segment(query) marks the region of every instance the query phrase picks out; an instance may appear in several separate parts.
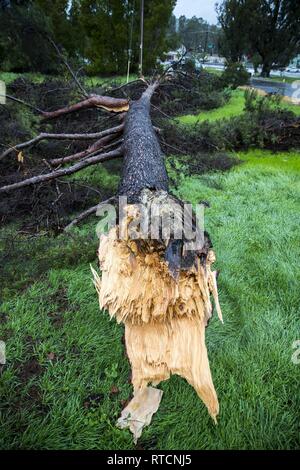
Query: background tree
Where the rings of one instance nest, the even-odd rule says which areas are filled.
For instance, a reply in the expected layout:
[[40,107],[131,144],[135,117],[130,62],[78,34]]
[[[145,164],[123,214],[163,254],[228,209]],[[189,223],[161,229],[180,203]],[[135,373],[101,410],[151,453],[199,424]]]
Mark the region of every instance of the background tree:
[[[45,73],[53,73],[57,71],[58,63],[54,50],[46,37],[50,36],[55,43],[66,50],[69,56],[84,64],[89,73],[126,74],[129,55],[129,48],[132,49],[131,62],[132,66],[131,71],[135,73],[138,69],[140,38],[140,0],[132,0],[11,0],[1,3],[0,18],[2,28],[0,34],[0,66],[2,70],[23,72],[28,71],[39,71]],[[176,0],[153,0],[145,2],[144,17],[144,72],[150,71],[155,65],[157,59],[169,48],[169,41],[166,33]]]
[[[137,71],[139,59],[140,33],[140,2],[136,0],[81,0],[80,20],[83,26],[86,39],[85,57],[88,61],[88,70],[93,73],[122,74],[126,72],[130,46],[132,50],[131,62],[132,66],[131,71]],[[148,71],[155,66],[156,60],[169,46],[167,35],[167,30],[176,0],[166,0],[162,2],[158,0],[153,0],[149,2],[145,2],[144,15],[144,71]]]
[[269,77],[272,66],[277,66],[282,67],[286,66],[295,54],[300,42],[300,2],[292,0],[248,0],[251,6],[253,13],[248,28],[248,32],[249,42],[253,51],[257,52],[262,57],[262,71],[261,75],[265,77]]
[[243,54],[248,54],[253,55],[258,54],[261,58],[262,69],[261,76],[268,77],[273,66],[283,67],[287,65],[299,47],[300,37],[300,3],[293,0],[224,0],[223,3],[217,6],[218,18],[221,25],[223,34],[222,47],[222,53],[229,59],[235,62],[241,60]]
[[216,53],[218,50],[218,39],[220,31],[218,27],[214,25],[209,25],[207,21],[202,18],[198,18],[195,16],[189,19],[182,15],[178,21],[178,32],[181,44],[182,44],[188,49],[201,53]]
[[178,21],[175,15],[173,14],[172,14],[169,20],[169,22],[167,30],[166,35],[168,50],[173,50],[178,48],[182,45],[182,41],[179,33],[177,30],[177,25]]
[[246,7],[245,0],[224,0],[222,4],[217,4],[216,8],[220,25],[221,25],[222,31],[219,42],[220,53],[230,62],[239,62],[248,48],[248,42],[247,29],[251,14]]
[[15,72],[38,71],[44,73],[57,73],[59,65],[55,52],[47,37],[51,37],[68,52],[69,57],[80,57],[80,48],[84,41],[82,40],[83,34],[79,29],[78,16],[79,11],[76,7],[79,1],[57,0],[52,1],[46,0],[11,0],[1,4],[0,15],[1,26],[0,37],[0,66],[2,70]]

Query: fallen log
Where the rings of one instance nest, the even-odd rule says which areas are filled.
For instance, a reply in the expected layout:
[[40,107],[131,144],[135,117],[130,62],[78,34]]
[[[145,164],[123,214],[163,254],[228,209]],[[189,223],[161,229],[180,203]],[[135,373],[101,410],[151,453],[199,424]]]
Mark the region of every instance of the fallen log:
[[[173,374],[179,374],[191,384],[205,404],[215,423],[219,410],[219,404],[212,380],[205,343],[205,329],[212,314],[211,293],[214,298],[217,311],[222,322],[222,316],[218,300],[216,273],[210,269],[215,259],[207,233],[201,246],[191,252],[185,253],[185,238],[177,240],[171,230],[169,238],[165,239],[160,230],[157,238],[151,238],[148,226],[146,234],[137,227],[142,211],[151,219],[153,207],[159,205],[159,216],[168,220],[173,203],[177,203],[177,212],[172,221],[179,222],[182,215],[180,211],[184,204],[169,193],[168,178],[161,149],[150,119],[150,99],[160,83],[156,82],[147,88],[139,100],[131,103],[125,120],[123,169],[118,195],[127,198],[127,203],[123,209],[124,217],[119,216],[117,223],[108,233],[101,235],[98,254],[102,278],[93,270],[94,282],[99,298],[100,308],[108,310],[110,317],[125,324],[126,349],[132,367],[133,401],[123,413],[118,423],[122,428],[127,426],[133,431],[136,442],[142,430],[158,407],[161,397],[149,384],[155,386]],[[131,418],[132,409],[141,411]],[[143,402],[146,398],[148,403],[145,411]],[[147,395],[141,392],[147,388]]]

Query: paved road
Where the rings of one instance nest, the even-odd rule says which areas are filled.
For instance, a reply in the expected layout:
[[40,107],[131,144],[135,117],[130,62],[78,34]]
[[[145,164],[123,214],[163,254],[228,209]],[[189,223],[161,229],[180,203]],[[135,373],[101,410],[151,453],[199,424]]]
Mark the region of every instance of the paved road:
[[[295,78],[294,84],[290,83],[286,83],[273,81],[267,79],[265,80],[261,78],[252,77],[250,80],[250,83],[254,88],[261,89],[268,93],[276,93],[281,95],[295,98],[300,99],[300,74],[296,74],[285,72],[284,76],[288,77]],[[211,67],[219,70],[223,70],[225,66],[219,65],[204,64],[204,68],[207,67]],[[272,76],[276,75],[282,77],[281,73],[277,71],[272,71]],[[254,70],[250,68],[246,69],[251,73],[254,73]]]
[[271,81],[257,78],[251,78],[250,81],[251,86],[255,88],[261,89],[268,93],[274,93],[290,97],[300,98],[300,79],[298,84],[294,85],[294,84]]
[[[272,76],[285,77],[290,78],[294,78],[300,80],[300,73],[298,73],[284,72],[284,73],[277,70],[272,70],[271,73]],[[220,64],[212,64],[206,63],[203,65],[205,69],[206,67],[210,68],[214,68],[217,70],[224,70],[224,66]],[[254,73],[254,69],[250,67],[246,69],[252,74]]]

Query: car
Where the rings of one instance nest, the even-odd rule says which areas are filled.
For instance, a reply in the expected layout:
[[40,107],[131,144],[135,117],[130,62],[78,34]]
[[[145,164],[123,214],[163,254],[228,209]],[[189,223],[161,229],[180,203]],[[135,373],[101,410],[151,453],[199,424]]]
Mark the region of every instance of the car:
[[298,68],[294,67],[288,67],[286,70],[286,72],[293,73],[300,73],[300,70]]

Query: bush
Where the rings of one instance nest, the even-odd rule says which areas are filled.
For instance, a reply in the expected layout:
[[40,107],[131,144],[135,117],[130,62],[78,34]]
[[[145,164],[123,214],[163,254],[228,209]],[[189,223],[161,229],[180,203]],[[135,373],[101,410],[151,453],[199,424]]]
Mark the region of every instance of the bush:
[[182,72],[176,76],[175,83],[163,85],[163,96],[161,93],[156,103],[154,98],[153,103],[166,113],[172,116],[176,116],[188,113],[199,112],[200,109],[210,110],[224,105],[228,100],[230,96],[230,92],[226,89],[223,81],[220,77],[202,70],[192,73],[188,72],[182,66],[176,70]]
[[270,95],[270,94],[263,96],[259,96],[256,90],[250,90],[246,89],[244,94],[245,98],[245,105],[244,109],[248,112],[258,112],[260,115],[269,111],[275,111],[273,110],[279,111],[281,100],[282,99],[280,95]]
[[236,150],[247,149],[251,147],[266,148],[278,150],[296,148],[300,147],[298,131],[299,127],[300,119],[294,116],[292,112],[278,109],[273,109],[268,102],[259,100],[257,106],[251,111],[247,111],[242,115],[223,120],[198,122],[194,125],[183,125],[164,122],[163,124],[165,140],[168,145],[173,147],[164,147],[165,154],[175,153],[172,149],[177,148],[189,154],[194,155],[198,152],[222,152],[226,150]]
[[250,75],[245,68],[241,63],[228,63],[222,75],[223,83],[224,81],[224,86],[226,86],[230,87],[234,89],[238,87],[239,86],[247,85],[249,83],[249,79]]

